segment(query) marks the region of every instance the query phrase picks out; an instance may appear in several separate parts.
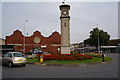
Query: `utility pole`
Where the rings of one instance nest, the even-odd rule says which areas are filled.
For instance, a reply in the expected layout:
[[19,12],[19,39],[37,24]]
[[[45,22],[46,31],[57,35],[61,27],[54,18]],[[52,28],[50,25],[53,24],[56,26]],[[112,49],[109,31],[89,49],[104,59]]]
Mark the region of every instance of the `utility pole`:
[[98,24],[96,25],[98,29],[98,54],[100,50],[99,45],[99,31]]
[[25,20],[24,25],[24,33],[23,44],[23,53],[25,53],[25,23],[29,20]]

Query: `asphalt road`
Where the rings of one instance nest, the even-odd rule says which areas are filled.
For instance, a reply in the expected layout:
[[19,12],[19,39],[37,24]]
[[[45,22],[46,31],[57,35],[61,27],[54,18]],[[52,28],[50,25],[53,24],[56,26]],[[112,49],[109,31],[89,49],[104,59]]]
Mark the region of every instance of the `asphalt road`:
[[106,56],[109,56],[113,58],[113,61],[109,63],[93,64],[94,65],[82,66],[75,67],[67,66],[42,66],[29,64],[25,67],[21,67],[15,66],[17,67],[10,68],[6,66],[3,66],[2,69],[2,77],[5,78],[118,78],[118,55],[116,54],[109,54]]

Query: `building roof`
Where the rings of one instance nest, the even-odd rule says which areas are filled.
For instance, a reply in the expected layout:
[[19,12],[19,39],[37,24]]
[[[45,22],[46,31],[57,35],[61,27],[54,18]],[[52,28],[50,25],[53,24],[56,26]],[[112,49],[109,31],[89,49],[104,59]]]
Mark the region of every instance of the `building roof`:
[[120,39],[112,39],[110,40],[109,41],[109,46],[118,46],[119,43],[120,45]]
[[0,39],[0,40],[4,40],[5,42],[5,39],[1,38]]

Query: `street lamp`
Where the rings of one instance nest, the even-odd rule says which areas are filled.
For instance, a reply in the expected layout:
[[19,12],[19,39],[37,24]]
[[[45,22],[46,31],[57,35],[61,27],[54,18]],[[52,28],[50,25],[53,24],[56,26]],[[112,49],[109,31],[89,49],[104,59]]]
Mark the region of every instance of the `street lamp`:
[[29,20],[25,20],[24,25],[24,33],[23,44],[23,53],[25,53],[25,23]]
[[[98,54],[99,52],[99,27],[98,29]],[[98,27],[98,23],[96,26]]]

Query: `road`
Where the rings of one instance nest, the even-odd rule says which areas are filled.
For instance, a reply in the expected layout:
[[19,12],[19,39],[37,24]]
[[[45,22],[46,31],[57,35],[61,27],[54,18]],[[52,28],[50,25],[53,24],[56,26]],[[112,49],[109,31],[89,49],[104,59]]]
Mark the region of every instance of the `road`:
[[93,64],[94,65],[84,66],[73,67],[69,66],[42,66],[29,64],[25,67],[21,67],[15,66],[17,67],[10,68],[6,66],[3,66],[2,69],[3,70],[2,75],[3,78],[118,78],[118,55],[116,54],[107,54],[107,56],[109,56],[113,58],[113,61],[109,63]]

